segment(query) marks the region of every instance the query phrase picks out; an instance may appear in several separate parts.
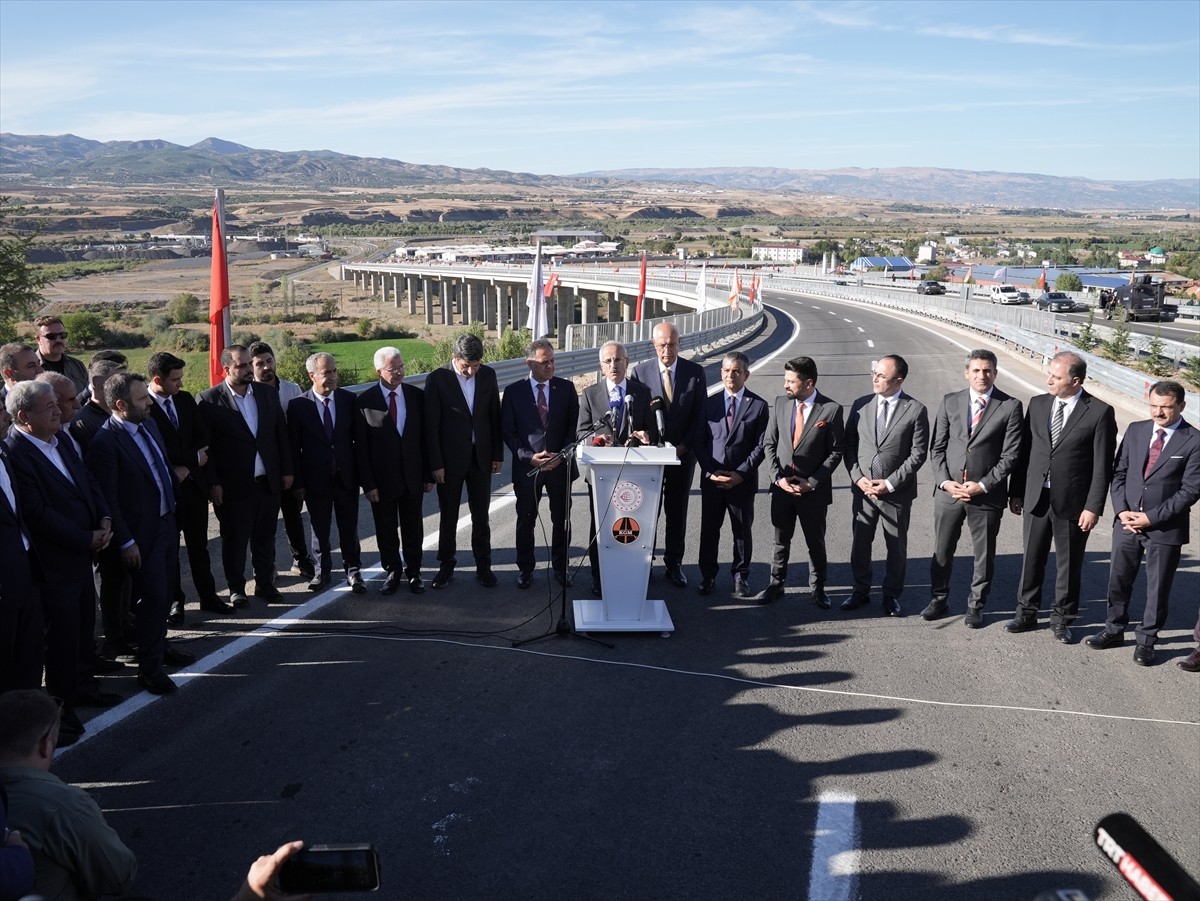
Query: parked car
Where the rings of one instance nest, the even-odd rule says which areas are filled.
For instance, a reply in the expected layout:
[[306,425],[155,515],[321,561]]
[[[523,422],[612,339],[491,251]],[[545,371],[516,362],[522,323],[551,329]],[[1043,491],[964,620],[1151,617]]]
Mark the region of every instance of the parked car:
[[1018,290],[1018,292],[1020,299],[1019,303],[1027,304],[1032,302],[1031,296],[1028,291]]
[[1021,293],[1015,286],[1009,285],[994,285],[990,287],[989,294],[992,303],[1009,304],[1021,304],[1029,301],[1021,299]]
[[940,282],[933,280],[923,280],[918,283],[916,290],[917,294],[938,295],[946,294],[946,289]]
[[1042,293],[1037,300],[1037,308],[1040,310],[1047,310],[1053,312],[1070,312],[1074,310],[1075,302],[1070,296],[1063,292],[1055,291]]

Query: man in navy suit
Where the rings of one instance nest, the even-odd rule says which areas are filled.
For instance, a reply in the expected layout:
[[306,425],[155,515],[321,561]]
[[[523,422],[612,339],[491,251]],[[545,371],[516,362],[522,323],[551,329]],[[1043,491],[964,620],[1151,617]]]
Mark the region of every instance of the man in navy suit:
[[1149,389],[1150,420],[1131,423],[1119,447],[1111,488],[1114,520],[1106,628],[1085,641],[1094,650],[1120,646],[1130,619],[1129,608],[1134,583],[1144,556],[1147,574],[1147,600],[1142,622],[1136,627],[1135,663],[1146,667],[1154,663],[1154,644],[1167,619],[1169,598],[1182,547],[1189,542],[1189,513],[1200,497],[1200,434],[1182,418],[1185,391],[1177,381],[1159,381]]
[[[771,521],[774,528],[774,553],[771,568],[771,581],[760,602],[768,603],[783,595],[795,526],[799,520],[809,554],[809,582],[814,603],[823,610],[832,606],[824,589],[828,575],[827,567],[826,532],[828,509],[832,502],[832,477],[842,459],[845,427],[842,406],[817,391],[818,370],[813,358],[801,356],[784,363],[784,394],[776,398],[764,446],[771,473]],[[844,610],[854,609],[867,601],[860,596],[854,595],[841,605]]]
[[291,401],[286,416],[295,470],[295,488],[307,506],[317,557],[317,567],[307,587],[315,592],[331,583],[331,520],[336,516],[343,566],[352,592],[364,593],[366,589],[360,573],[361,559],[358,535],[358,484],[355,466],[353,438],[355,399],[351,392],[338,388],[338,372],[335,358],[326,352],[309,355],[305,365],[313,388]]
[[131,576],[138,645],[138,685],[155,694],[172,694],[178,689],[163,669],[164,665],[176,666],[194,662],[194,655],[170,648],[166,640],[167,620],[178,562],[177,483],[156,425],[150,419],[151,400],[143,375],[124,371],[111,377],[104,387],[106,401],[113,415],[94,436],[88,450],[87,465],[97,479],[113,520],[113,542]]
[[[40,687],[43,667],[43,631],[39,587],[41,573],[32,539],[25,521],[14,468],[4,442],[0,440],[0,557],[5,564],[0,570],[0,693],[15,689]],[[4,404],[0,404],[0,436],[8,431],[12,419]]]
[[[626,446],[634,440],[643,443],[657,443],[658,433],[650,408],[651,392],[644,384],[627,378],[628,358],[624,345],[610,340],[599,348],[599,360],[602,376],[597,383],[584,389],[580,400],[577,439],[591,442],[595,446]],[[590,491],[589,552],[593,596],[599,598],[602,592],[595,528],[595,493]],[[592,426],[602,422],[597,429]]]
[[432,480],[425,460],[422,433],[424,407],[422,390],[404,383],[404,360],[398,348],[386,346],[375,351],[374,364],[380,380],[356,396],[354,442],[358,480],[371,507],[381,564],[387,575],[380,594],[389,595],[395,592],[403,573],[413,594],[425,591],[421,571],[423,536],[422,502],[424,494],[432,489]]
[[560,584],[565,584],[566,578],[568,540],[566,503],[571,483],[578,475],[574,457],[567,460],[556,459],[557,454],[573,441],[578,418],[579,402],[573,384],[568,380],[554,377],[554,348],[548,340],[538,339],[528,345],[526,360],[531,375],[505,388],[501,409],[501,434],[512,455],[512,475],[516,506],[516,550],[518,571],[517,588],[530,588],[535,567],[535,530],[542,491],[548,492],[552,527],[551,567]]
[[93,641],[95,626],[96,592],[92,566],[95,553],[107,545],[112,535],[112,521],[98,486],[61,429],[61,414],[54,388],[46,382],[18,382],[10,390],[7,402],[15,419],[6,444],[21,495],[26,523],[39,559],[52,562],[53,568],[41,591],[45,639],[46,689],[64,701],[63,721],[68,730],[82,735],[83,727],[73,708],[79,703],[109,707],[121,700],[120,696],[100,692],[94,680],[95,663]]
[[439,570],[430,584],[437,590],[448,584],[456,566],[456,535],[463,490],[465,486],[472,527],[471,544],[476,566],[476,579],[485,587],[495,587],[497,580],[491,568],[490,522],[491,478],[502,469],[504,447],[500,430],[500,394],[494,369],[482,364],[483,344],[478,335],[464,334],[457,337],[451,362],[427,375],[424,394],[424,434],[426,458],[437,489],[440,525],[438,550]]
[[680,336],[675,323],[665,322],[654,326],[652,337],[657,359],[644,361],[633,368],[631,379],[646,385],[654,397],[661,400],[666,430],[662,438],[675,447],[679,465],[664,467],[661,499],[664,525],[663,560],[668,578],[678,587],[687,586],[687,579],[681,567],[684,556],[688,502],[695,473],[696,457],[689,443],[702,414],[707,391],[703,367],[679,356]]
[[758,490],[758,470],[765,457],[764,438],[768,427],[769,409],[765,400],[744,387],[749,375],[750,359],[742,352],[730,352],[722,359],[721,376],[725,390],[705,400],[702,417],[691,438],[700,471],[702,513],[698,560],[701,578],[699,593],[706,596],[713,592],[718,571],[718,548],[721,529],[728,512],[733,540],[732,571],[735,597],[750,597],[748,582],[749,567],[753,554],[753,528],[755,496]]
[[204,415],[210,441],[209,492],[220,526],[222,563],[233,606],[245,606],[246,554],[248,544],[255,581],[254,596],[272,601],[282,597],[275,585],[276,534],[281,492],[291,489],[293,474],[290,446],[278,391],[267,385],[254,382],[251,356],[246,346],[230,345],[222,351],[221,360],[225,373],[224,381],[199,394],[200,409]]
[[1074,639],[1069,627],[1077,615],[1082,583],[1081,575],[1087,540],[1103,512],[1111,478],[1117,431],[1113,407],[1084,391],[1087,363],[1075,352],[1061,351],[1051,359],[1047,381],[1049,392],[1032,398],[1028,406],[1022,452],[1009,483],[1010,511],[1022,516],[1024,554],[1016,615],[1005,627],[1010,634],[1033,630],[1041,603],[1044,574],[1052,540],[1056,552],[1056,575],[1051,624],[1055,641],[1069,645]]

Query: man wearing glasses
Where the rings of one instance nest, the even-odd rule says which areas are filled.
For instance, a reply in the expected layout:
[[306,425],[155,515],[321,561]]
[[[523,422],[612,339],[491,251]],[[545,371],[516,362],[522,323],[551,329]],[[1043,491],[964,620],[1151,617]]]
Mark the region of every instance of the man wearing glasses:
[[53,316],[43,316],[35,321],[37,349],[37,354],[43,371],[60,373],[71,379],[75,386],[77,393],[81,393],[90,385],[87,367],[79,360],[66,354],[66,341],[68,334],[61,320]]
[[[590,441],[595,446],[626,446],[634,439],[642,443],[657,442],[658,434],[650,408],[651,392],[643,383],[627,379],[628,359],[624,346],[612,340],[600,347],[599,360],[602,377],[597,383],[585,389],[581,397],[577,439]],[[592,590],[595,597],[601,597],[601,589],[598,551],[595,539],[594,499],[589,522],[589,556],[592,573]],[[595,423],[601,424],[593,431]]]

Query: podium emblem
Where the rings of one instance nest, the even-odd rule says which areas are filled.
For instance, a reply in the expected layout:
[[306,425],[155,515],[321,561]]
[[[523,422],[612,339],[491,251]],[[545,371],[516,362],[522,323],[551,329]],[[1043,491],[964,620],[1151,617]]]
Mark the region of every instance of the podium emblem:
[[614,488],[612,499],[612,504],[615,509],[623,513],[632,513],[639,509],[642,505],[644,498],[642,489],[634,482],[622,480]]
[[640,527],[636,520],[626,517],[617,519],[614,523],[612,530],[614,538],[617,542],[624,544],[630,543],[636,540],[640,533]]

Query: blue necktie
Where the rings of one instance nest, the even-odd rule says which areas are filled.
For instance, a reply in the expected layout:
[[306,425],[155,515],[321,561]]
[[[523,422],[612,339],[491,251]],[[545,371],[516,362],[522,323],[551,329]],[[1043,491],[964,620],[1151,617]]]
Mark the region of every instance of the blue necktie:
[[158,450],[155,442],[144,426],[138,426],[137,433],[142,439],[150,455],[159,478],[164,501],[169,512],[174,512],[175,506],[174,485],[171,473]]

